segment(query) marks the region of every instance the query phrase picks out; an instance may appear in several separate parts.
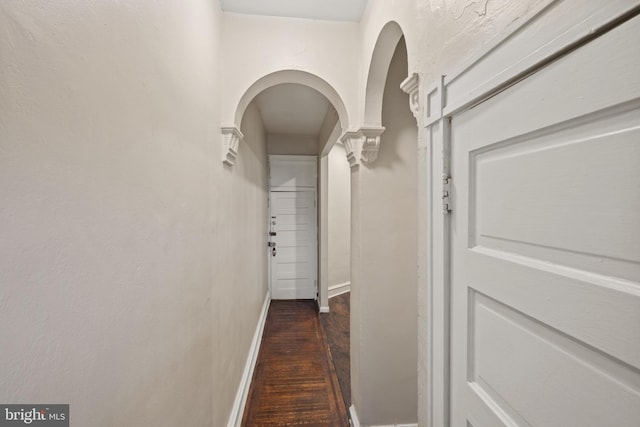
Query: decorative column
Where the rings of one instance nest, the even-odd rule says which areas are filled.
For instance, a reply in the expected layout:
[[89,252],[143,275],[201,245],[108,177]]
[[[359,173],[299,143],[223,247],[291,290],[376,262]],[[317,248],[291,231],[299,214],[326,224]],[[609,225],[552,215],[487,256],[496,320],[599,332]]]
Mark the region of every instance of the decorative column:
[[385,129],[384,127],[363,127],[358,130],[345,132],[340,140],[344,143],[347,154],[347,159],[351,167],[362,164],[369,166],[377,159],[381,136]]
[[231,127],[221,127],[222,137],[222,159],[223,163],[230,166],[234,166],[238,151],[239,143],[245,137],[237,127],[233,126]]
[[[353,131],[344,132],[341,139],[345,146],[348,161],[351,167],[351,252],[350,256],[351,262],[351,307],[350,324],[351,338],[350,342],[351,362],[352,405],[350,409],[352,417],[356,418],[355,407],[361,404],[362,392],[361,380],[362,376],[361,361],[361,348],[363,307],[366,288],[364,284],[367,279],[364,271],[363,256],[364,236],[362,232],[363,215],[369,213],[367,209],[363,207],[363,197],[367,189],[371,187],[369,180],[375,172],[375,168],[371,167],[377,158],[380,145],[381,136],[386,128],[380,126],[376,127],[369,126]],[[361,168],[360,164],[368,166]]]

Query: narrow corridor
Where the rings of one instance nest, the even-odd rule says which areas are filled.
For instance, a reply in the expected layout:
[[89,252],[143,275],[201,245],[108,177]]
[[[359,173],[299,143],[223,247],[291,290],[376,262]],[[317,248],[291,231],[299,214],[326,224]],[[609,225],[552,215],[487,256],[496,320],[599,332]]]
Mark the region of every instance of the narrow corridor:
[[262,426],[305,426],[332,427],[349,426],[348,417],[334,368],[329,355],[314,301],[272,301],[269,310],[257,363],[247,401],[243,422],[243,426],[249,427]]

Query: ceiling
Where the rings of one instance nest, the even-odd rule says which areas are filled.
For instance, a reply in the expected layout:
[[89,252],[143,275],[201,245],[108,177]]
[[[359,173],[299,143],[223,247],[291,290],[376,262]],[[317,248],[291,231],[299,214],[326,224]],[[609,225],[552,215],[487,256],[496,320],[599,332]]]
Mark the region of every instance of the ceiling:
[[273,16],[303,18],[320,20],[347,21],[359,22],[368,0],[220,0],[221,6],[223,11],[247,14]]
[[254,100],[261,112],[264,128],[268,134],[289,134],[315,136],[319,134],[324,120],[329,108],[333,108],[325,97],[315,90],[303,85],[287,83],[270,87],[259,94]]

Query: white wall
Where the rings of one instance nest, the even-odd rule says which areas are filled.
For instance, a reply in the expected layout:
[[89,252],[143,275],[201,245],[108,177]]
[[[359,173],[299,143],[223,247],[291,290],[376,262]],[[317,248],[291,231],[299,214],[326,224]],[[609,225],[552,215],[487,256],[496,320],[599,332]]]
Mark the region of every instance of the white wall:
[[[266,210],[264,139],[247,130],[253,145],[243,145],[236,170],[223,170],[220,154],[220,13],[216,2],[199,0],[183,1],[135,1],[111,2],[1,2],[0,11],[0,227],[0,401],[7,403],[42,402],[71,403],[72,425],[223,425],[228,417],[266,289],[265,281],[258,281],[265,257],[259,251],[263,224],[228,217],[229,205],[247,220],[253,209]],[[242,251],[230,246],[239,236],[246,240]],[[254,273],[244,272],[246,265],[259,266]]]
[[514,1],[504,0],[470,3],[466,0],[433,0],[428,2],[417,0],[369,0],[360,24],[360,32],[361,42],[359,68],[359,119],[362,120],[367,75],[376,42],[384,25],[391,21],[397,22],[403,30],[408,52],[408,73],[418,72],[423,85],[430,86],[436,83],[440,75],[449,73],[476,52],[483,49],[492,41],[510,28],[519,24],[523,19],[550,2],[552,0],[530,0]]
[[213,297],[215,308],[213,315],[213,364],[214,368],[213,391],[214,403],[221,411],[213,425],[223,425],[230,411],[265,297],[268,289],[267,263],[268,217],[268,167],[266,147],[266,135],[258,108],[251,102],[244,115],[241,127],[244,138],[239,147],[236,163],[233,167],[224,166],[220,182],[214,183],[222,203],[214,214],[219,220],[213,242],[214,253],[212,261],[218,263],[213,282]]
[[267,148],[268,154],[279,155],[307,155],[318,156],[318,138],[314,136],[304,135],[280,134],[267,134]]
[[328,293],[328,155],[323,156],[319,156],[317,164],[318,168],[318,230],[319,234],[318,249],[318,287],[319,305],[321,312],[328,312],[329,308]]
[[328,109],[318,136],[319,152],[320,155],[328,153],[333,145],[339,140],[339,137],[342,133],[338,115],[334,108],[331,105]]
[[336,143],[328,155],[328,235],[328,288],[350,282],[350,197],[350,170],[344,146]]
[[352,316],[351,350],[352,358],[352,400],[362,425],[387,425],[399,423],[415,423],[417,419],[417,219],[417,166],[416,155],[417,127],[409,108],[408,97],[399,87],[407,72],[406,48],[402,40],[392,58],[383,95],[382,124],[387,128],[382,136],[377,160],[372,167],[360,166],[352,171],[352,194],[356,193],[352,227],[358,227],[359,238],[355,241],[358,273],[352,272],[352,294],[351,298]]
[[252,84],[264,76],[280,70],[299,70],[309,72],[323,79],[341,95],[348,115],[355,116],[357,106],[358,24],[351,22],[336,22],[290,18],[283,18],[223,13],[224,35],[224,59],[222,105],[222,122],[232,126],[237,106],[243,95]]

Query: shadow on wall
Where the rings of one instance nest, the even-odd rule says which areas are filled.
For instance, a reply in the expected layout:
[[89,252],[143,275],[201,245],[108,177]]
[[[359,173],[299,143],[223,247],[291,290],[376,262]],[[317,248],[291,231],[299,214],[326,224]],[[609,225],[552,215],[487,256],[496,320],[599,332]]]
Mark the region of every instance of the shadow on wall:
[[233,172],[249,182],[258,189],[265,192],[265,199],[268,189],[265,185],[268,177],[266,176],[268,168],[267,153],[267,137],[262,120],[261,114],[256,105],[252,102],[248,106],[242,118],[241,125],[241,132],[245,135],[238,148],[238,164],[233,167],[238,171],[242,170],[244,173]]
[[398,151],[398,141],[410,140],[415,142],[417,151],[417,144],[418,132],[415,119],[409,109],[409,95],[400,89],[400,85],[408,74],[407,59],[407,53],[404,36],[399,42],[392,58],[383,95],[382,124],[386,129],[381,137],[379,155],[375,167],[380,168],[393,169],[405,167],[410,167],[407,160],[415,165],[415,158],[407,159],[402,157]]

